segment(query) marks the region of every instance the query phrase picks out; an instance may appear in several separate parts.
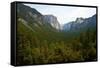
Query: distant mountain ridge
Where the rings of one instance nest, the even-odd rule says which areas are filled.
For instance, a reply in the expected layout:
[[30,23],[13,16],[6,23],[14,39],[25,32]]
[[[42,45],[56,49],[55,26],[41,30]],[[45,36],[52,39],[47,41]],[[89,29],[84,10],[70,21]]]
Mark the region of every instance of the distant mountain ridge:
[[87,18],[77,18],[76,20],[63,25],[62,29],[63,28],[62,30],[66,31],[70,31],[74,30],[74,31],[86,28],[91,28],[96,26],[96,14],[91,17]]
[[96,25],[96,14],[91,17],[87,18],[81,18],[83,17],[77,18],[76,19],[76,20],[63,25],[64,26],[61,26],[57,19],[57,17],[53,15],[44,15],[39,12],[35,9],[30,7],[23,4],[17,4],[17,13],[18,21],[22,21],[24,25],[27,25],[25,26],[29,28],[33,31],[35,31],[36,28],[42,30],[46,30],[46,29],[54,31],[60,31],[58,30],[67,31],[76,31],[82,29],[82,30],[86,28],[86,29],[89,28],[97,26]]

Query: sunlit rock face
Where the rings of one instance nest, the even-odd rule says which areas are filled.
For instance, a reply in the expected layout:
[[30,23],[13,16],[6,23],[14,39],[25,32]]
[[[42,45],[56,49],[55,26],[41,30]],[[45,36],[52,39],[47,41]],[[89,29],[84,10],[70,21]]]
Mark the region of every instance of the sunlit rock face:
[[57,19],[58,18],[52,15],[44,15],[43,18],[43,20],[47,23],[51,24],[52,27],[58,29],[60,29],[60,25]]

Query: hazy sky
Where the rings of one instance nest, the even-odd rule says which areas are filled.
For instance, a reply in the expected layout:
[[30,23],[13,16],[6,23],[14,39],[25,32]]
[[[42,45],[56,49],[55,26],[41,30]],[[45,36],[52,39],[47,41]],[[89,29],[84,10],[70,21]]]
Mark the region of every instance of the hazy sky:
[[70,22],[71,21],[75,21],[77,17],[81,17],[86,18],[93,16],[95,13],[96,15],[96,8],[80,7],[66,6],[61,6],[51,5],[47,5],[33,4],[24,4],[31,7],[32,8],[34,8],[38,11],[44,15],[50,15],[48,14],[56,16],[60,24],[64,24]]

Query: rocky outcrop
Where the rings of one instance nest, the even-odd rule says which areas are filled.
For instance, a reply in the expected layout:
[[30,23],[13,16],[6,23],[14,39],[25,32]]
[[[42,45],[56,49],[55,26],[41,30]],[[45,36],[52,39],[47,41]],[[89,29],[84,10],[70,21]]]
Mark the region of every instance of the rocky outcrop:
[[44,15],[43,17],[43,21],[50,24],[53,28],[60,29],[60,25],[57,19],[58,18],[52,15]]

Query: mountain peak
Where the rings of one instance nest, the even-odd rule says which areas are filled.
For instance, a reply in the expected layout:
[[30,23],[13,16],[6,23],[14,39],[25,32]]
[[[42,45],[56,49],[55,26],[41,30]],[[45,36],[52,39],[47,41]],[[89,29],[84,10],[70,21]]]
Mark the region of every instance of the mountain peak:
[[85,28],[91,28],[96,26],[96,14],[88,18],[83,18],[81,17],[76,19],[75,21],[67,23],[68,24],[64,24],[63,29],[64,30],[68,31],[69,30],[76,30],[74,31],[82,29],[85,30],[83,28],[87,29]]
[[82,23],[84,20],[84,18],[80,17],[81,18],[77,18],[75,22],[78,23]]
[[51,19],[53,19],[53,18],[57,20],[57,17],[53,15],[45,15],[43,16]]

